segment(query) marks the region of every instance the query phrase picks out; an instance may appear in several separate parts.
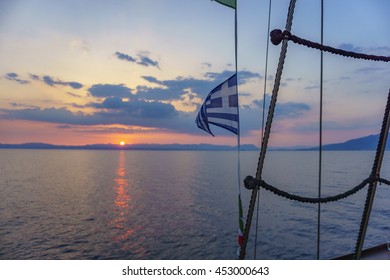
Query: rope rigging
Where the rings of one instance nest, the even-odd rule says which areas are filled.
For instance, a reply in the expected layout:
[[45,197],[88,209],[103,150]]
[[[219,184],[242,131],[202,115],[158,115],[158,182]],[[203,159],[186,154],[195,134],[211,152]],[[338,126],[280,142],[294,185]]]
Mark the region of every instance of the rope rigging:
[[[390,62],[390,56],[384,56],[370,55],[348,51],[327,46],[323,44],[323,1],[321,1],[321,43],[312,42],[291,34],[291,30],[296,0],[290,0],[289,8],[286,23],[285,31],[276,29],[269,33],[272,44],[277,45],[282,44],[271,99],[269,106],[267,119],[264,130],[262,125],[262,140],[260,153],[255,178],[251,176],[247,176],[244,181],[245,188],[252,190],[244,231],[243,243],[240,248],[239,259],[244,259],[254,210],[256,203],[256,199],[260,199],[259,195],[261,188],[288,199],[304,203],[318,203],[318,224],[317,259],[319,259],[320,211],[320,204],[338,201],[354,194],[361,190],[368,184],[368,191],[355,251],[355,258],[360,258],[362,248],[375,193],[377,183],[382,183],[390,186],[390,181],[379,177],[379,175],[384,152],[390,125],[390,90],[389,93],[380,138],[378,142],[376,157],[373,165],[373,169],[369,177],[365,179],[358,185],[342,193],[336,195],[325,197],[321,197],[321,162],[322,140],[322,106],[323,52],[329,52],[333,54],[359,59],[375,61]],[[319,186],[318,197],[314,198],[301,196],[289,193],[273,186],[261,179],[269,139],[283,70],[289,41],[315,49],[321,50],[321,93],[320,100],[321,104],[320,113],[320,135]],[[264,108],[263,110],[263,123],[264,121]],[[256,231],[256,240],[257,238],[257,229]]]
[[[268,113],[265,129],[260,152],[256,174],[256,178],[259,179],[261,178],[262,172],[270,134],[277,98],[281,81],[282,71],[283,73],[284,64],[287,52],[287,40],[284,40],[282,44],[281,52],[279,57],[279,61],[270,103]],[[243,243],[240,249],[239,259],[244,259],[245,257],[247,244],[254,210],[256,202],[258,189],[254,188],[252,192],[247,215],[245,227],[244,232],[244,238]],[[295,8],[296,0],[290,0],[289,8],[286,23],[286,30],[291,30],[294,12]]]
[[318,43],[303,39],[297,36],[293,35],[290,31],[286,30],[282,32],[280,29],[274,29],[270,34],[271,38],[271,42],[275,45],[279,45],[282,41],[289,40],[297,44],[303,45],[312,48],[338,55],[355,58],[356,59],[360,59],[376,61],[389,62],[390,58],[389,56],[382,56],[370,55],[359,53],[344,50],[335,48]]
[[354,255],[354,259],[360,259],[362,249],[374,200],[376,188],[378,182],[383,184],[390,185],[390,181],[379,176],[390,127],[390,89],[389,91],[380,134],[378,141],[375,158],[370,176],[362,181],[360,184],[342,193],[336,195],[325,197],[320,196],[316,198],[310,197],[306,197],[293,194],[287,192],[275,187],[258,177],[254,178],[251,176],[247,176],[244,181],[244,184],[247,189],[252,189],[252,195],[257,192],[258,189],[262,188],[284,198],[303,203],[317,203],[319,204],[333,202],[346,198],[356,193],[361,190],[367,185],[369,185],[366,199],[363,212]]
[[[389,90],[386,108],[382,123],[381,132],[379,137],[378,142],[375,159],[373,165],[370,177],[379,177],[381,167],[386,146],[389,131],[390,127],[390,88]],[[362,217],[355,249],[354,259],[360,259],[363,245],[373,204],[377,185],[377,182],[373,181],[375,182],[370,183],[368,190]]]
[[268,183],[263,180],[254,178],[251,176],[247,176],[244,180],[244,184],[247,189],[262,188],[284,198],[303,203],[313,203],[311,204],[320,203],[324,203],[335,202],[348,197],[356,193],[364,188],[367,184],[371,184],[375,182],[379,182],[390,186],[390,181],[379,177],[371,176],[363,180],[361,183],[347,191],[333,196],[316,198],[308,197],[301,196],[289,193],[278,188]]

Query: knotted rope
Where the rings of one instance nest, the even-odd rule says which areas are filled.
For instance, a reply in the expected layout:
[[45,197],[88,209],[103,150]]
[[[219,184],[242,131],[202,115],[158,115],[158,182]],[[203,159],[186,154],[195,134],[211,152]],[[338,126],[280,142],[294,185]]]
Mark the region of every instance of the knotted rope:
[[311,204],[320,203],[325,203],[334,202],[348,197],[356,193],[364,188],[368,184],[372,184],[375,182],[383,183],[390,186],[390,181],[379,177],[371,176],[362,181],[361,183],[347,191],[333,196],[317,198],[307,197],[297,195],[289,193],[278,188],[268,183],[263,180],[254,178],[251,176],[247,176],[244,180],[244,184],[247,189],[262,188],[284,198],[303,203],[313,203]]
[[[379,177],[381,167],[384,154],[386,147],[390,126],[390,88],[389,90],[388,97],[382,124],[381,132],[379,137],[378,142],[375,159],[373,165],[370,177]],[[360,259],[364,241],[374,200],[377,185],[375,181],[370,184],[368,190],[363,212],[357,240],[355,248],[354,259]]]
[[271,42],[275,45],[279,45],[283,41],[287,41],[289,40],[297,44],[303,45],[312,48],[320,50],[347,57],[351,57],[357,59],[388,62],[390,61],[390,56],[382,56],[370,55],[359,53],[348,51],[327,46],[301,38],[292,34],[287,30],[283,31],[276,29],[270,32]]
[[[261,147],[256,174],[256,178],[259,179],[261,178],[262,172],[270,134],[275,109],[283,70],[288,46],[287,39],[282,44],[276,75],[270,103],[268,113],[264,134]],[[254,188],[252,192],[247,215],[245,227],[244,232],[244,238],[243,243],[240,249],[239,259],[244,259],[245,257],[248,238],[252,221],[253,214],[256,202],[258,188]],[[286,30],[291,30],[294,12],[295,8],[296,0],[290,0],[290,3],[286,23]]]

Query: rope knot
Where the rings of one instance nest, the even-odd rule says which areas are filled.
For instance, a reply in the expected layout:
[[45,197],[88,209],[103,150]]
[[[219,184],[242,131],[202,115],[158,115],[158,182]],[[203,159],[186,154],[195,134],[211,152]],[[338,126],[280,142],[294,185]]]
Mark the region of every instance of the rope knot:
[[384,56],[370,55],[361,53],[357,53],[335,48],[318,43],[307,40],[291,34],[288,30],[282,31],[279,29],[274,29],[270,34],[271,41],[274,45],[278,45],[284,40],[290,40],[295,43],[319,50],[324,51],[343,56],[350,57],[357,59],[361,59],[377,61],[390,62],[390,56]]
[[248,190],[252,189],[254,189],[258,186],[255,185],[257,185],[257,181],[254,177],[249,175],[250,176],[247,176],[244,180],[244,184],[245,188],[250,189]]
[[379,180],[379,177],[375,175],[370,175],[368,178],[368,183],[371,183],[369,184],[376,182],[380,181]]
[[270,32],[271,42],[275,45],[279,45],[283,39],[283,32],[279,29],[275,29]]
[[261,186],[261,180],[258,180],[249,175],[250,176],[246,176],[244,180],[244,185],[248,190],[252,190]]
[[286,30],[282,32],[280,29],[274,29],[274,30],[270,32],[271,41],[274,45],[278,45],[280,44],[282,40],[290,38],[291,34],[290,32]]

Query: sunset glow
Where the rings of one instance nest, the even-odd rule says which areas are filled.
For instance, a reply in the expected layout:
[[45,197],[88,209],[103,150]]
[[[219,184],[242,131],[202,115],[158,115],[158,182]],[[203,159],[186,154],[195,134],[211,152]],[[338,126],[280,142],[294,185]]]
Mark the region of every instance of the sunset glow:
[[[236,136],[211,127],[217,137],[212,137],[197,127],[194,120],[201,105],[209,92],[234,72],[234,11],[214,1],[187,1],[173,0],[168,2],[151,0],[137,1],[77,1],[23,0],[19,1],[6,1],[0,5],[0,39],[0,143],[18,143],[41,142],[63,145],[77,145],[103,143],[126,144],[122,139],[128,139],[128,144],[145,143],[159,143],[236,145]],[[324,76],[323,138],[327,144],[378,133],[389,86],[390,64],[346,58],[324,53]],[[241,143],[260,146],[263,100],[265,95],[265,108],[268,108],[281,46],[269,45],[268,77],[265,77],[265,52],[267,44],[267,26],[268,10],[263,0],[238,1],[238,81],[240,112]],[[317,145],[319,121],[320,52],[290,43],[275,114],[270,146]],[[390,56],[390,32],[387,12],[390,8],[390,1],[371,0],[351,1],[326,0],[324,24],[324,41],[330,46],[356,52]],[[298,6],[295,12],[292,33],[317,42],[320,37],[320,10],[317,1],[306,1],[304,7]],[[283,28],[289,1],[275,1],[272,7],[271,28]]]

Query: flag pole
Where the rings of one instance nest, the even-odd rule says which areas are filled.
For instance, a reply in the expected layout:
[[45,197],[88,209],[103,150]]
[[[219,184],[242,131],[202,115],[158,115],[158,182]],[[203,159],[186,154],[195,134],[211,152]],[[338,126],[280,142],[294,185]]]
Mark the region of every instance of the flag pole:
[[239,109],[239,103],[238,92],[239,94],[238,85],[238,44],[237,11],[237,0],[214,0],[219,3],[235,10],[234,31],[234,39],[235,47],[234,51],[235,55],[235,75],[236,85],[237,107],[237,150],[237,163],[238,195],[239,225],[238,242],[239,246],[238,251],[239,256],[242,247],[245,242],[244,239],[244,224],[242,207],[241,192],[241,178],[240,155],[240,132]]
[[[239,234],[238,238],[239,248],[239,252],[243,243],[244,229],[243,212],[242,208],[241,191],[241,177],[240,154],[240,121],[238,118],[237,137],[237,167],[238,189],[238,202]],[[234,21],[235,29],[235,71],[237,82],[236,91],[237,89],[237,110],[239,111],[238,84],[238,40],[237,7],[237,0],[236,0],[235,11],[235,23]]]

